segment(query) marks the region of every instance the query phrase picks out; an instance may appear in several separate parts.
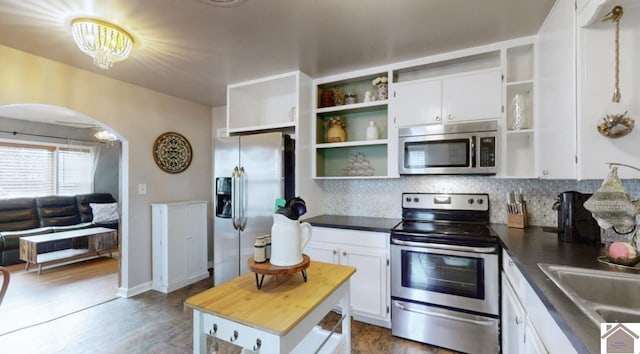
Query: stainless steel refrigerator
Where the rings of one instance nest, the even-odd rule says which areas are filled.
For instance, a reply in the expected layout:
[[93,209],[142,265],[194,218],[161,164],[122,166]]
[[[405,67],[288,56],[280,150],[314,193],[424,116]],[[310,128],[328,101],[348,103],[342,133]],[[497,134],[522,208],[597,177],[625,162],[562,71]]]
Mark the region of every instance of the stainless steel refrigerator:
[[257,236],[270,234],[273,218],[275,202],[277,198],[290,198],[294,196],[294,141],[287,135],[279,132],[217,138],[214,143],[215,164],[214,168],[215,182],[214,211],[214,284],[218,285],[248,271],[247,259],[254,254],[253,246]]

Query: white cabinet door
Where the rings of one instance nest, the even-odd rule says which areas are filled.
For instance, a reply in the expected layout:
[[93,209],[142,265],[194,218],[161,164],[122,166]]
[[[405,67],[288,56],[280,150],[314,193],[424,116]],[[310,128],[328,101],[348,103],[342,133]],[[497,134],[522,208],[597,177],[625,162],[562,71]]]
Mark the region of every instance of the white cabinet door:
[[381,250],[361,247],[351,247],[345,246],[340,249],[340,264],[356,267],[356,272],[351,279],[350,297],[354,313],[358,313],[378,318],[383,320],[387,318],[388,314],[388,298],[386,290],[386,280],[387,254],[385,250]]
[[[576,148],[576,98],[575,75],[575,13],[573,1],[558,1],[544,23],[539,32],[538,50],[535,60],[538,64],[536,84],[538,88],[536,92],[537,101],[536,130],[537,141],[535,145],[537,152],[539,170],[536,174],[540,177],[554,179],[573,179],[577,178]],[[591,128],[595,131],[595,122]]]
[[337,245],[327,243],[310,241],[305,248],[303,252],[309,256],[311,260],[329,263],[338,264],[339,262],[338,252],[339,250]]
[[207,201],[190,201],[188,202],[166,203],[152,203],[152,280],[152,289],[167,293],[192,283],[209,277],[207,258]]
[[207,227],[206,223],[207,217],[207,203],[191,204],[188,211],[187,220],[186,249],[187,251],[186,256],[187,278],[199,277],[208,267],[207,242]]
[[390,287],[388,261],[389,257],[389,233],[384,233],[321,227],[313,227],[312,240],[308,243],[303,252],[309,256],[311,260],[352,266],[356,268],[356,273],[351,277],[350,296],[352,313],[357,319],[367,323],[390,328],[390,314],[388,310],[390,299]]
[[174,282],[187,279],[187,266],[188,252],[186,238],[189,225],[188,214],[189,209],[187,205],[178,205],[167,208],[167,223],[168,230],[166,243],[167,255],[166,261],[167,268],[166,279],[163,279],[163,284],[170,285]]
[[447,77],[443,80],[443,120],[447,123],[452,123],[475,120],[494,119],[500,119],[502,115],[502,76],[501,69],[494,69],[490,70],[463,74],[457,76]]
[[441,109],[442,103],[442,80],[437,79],[435,80],[420,80],[395,84],[393,88],[393,93],[391,99],[391,109],[397,127],[425,124],[440,123],[442,115]]
[[507,279],[506,274],[502,273],[502,287],[503,291],[502,298],[502,316],[501,320],[502,330],[502,353],[523,353],[525,344],[525,320],[526,314],[519,300]]
[[547,354],[549,353],[544,344],[542,340],[538,334],[535,328],[528,318],[525,322],[525,339],[524,354]]

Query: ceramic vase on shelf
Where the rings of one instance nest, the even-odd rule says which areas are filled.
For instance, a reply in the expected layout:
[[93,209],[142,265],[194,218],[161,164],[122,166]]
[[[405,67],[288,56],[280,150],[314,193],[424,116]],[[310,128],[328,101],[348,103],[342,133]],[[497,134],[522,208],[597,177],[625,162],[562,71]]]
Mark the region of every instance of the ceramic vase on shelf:
[[369,140],[375,140],[379,139],[379,133],[377,128],[375,125],[374,121],[370,121],[368,128],[367,126],[366,135],[366,139]]
[[330,117],[326,123],[326,142],[331,143],[337,143],[346,141],[346,133],[345,129],[347,125],[344,117]]
[[377,85],[377,92],[378,90],[377,99],[380,100],[386,100],[388,96],[388,88],[387,83],[381,83]]
[[344,142],[346,141],[346,131],[341,126],[337,125],[328,128],[327,133],[327,142],[331,143]]

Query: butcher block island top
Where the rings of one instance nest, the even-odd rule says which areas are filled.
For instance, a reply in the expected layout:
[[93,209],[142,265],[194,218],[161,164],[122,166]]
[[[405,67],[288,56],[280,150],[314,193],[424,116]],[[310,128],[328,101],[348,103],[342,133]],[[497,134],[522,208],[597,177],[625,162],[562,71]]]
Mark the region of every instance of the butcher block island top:
[[261,289],[257,289],[253,273],[247,273],[187,299],[185,305],[196,310],[216,315],[222,318],[283,337],[356,272],[355,267],[312,261],[307,269],[308,278],[307,282],[295,274],[284,276],[272,276],[266,279]]

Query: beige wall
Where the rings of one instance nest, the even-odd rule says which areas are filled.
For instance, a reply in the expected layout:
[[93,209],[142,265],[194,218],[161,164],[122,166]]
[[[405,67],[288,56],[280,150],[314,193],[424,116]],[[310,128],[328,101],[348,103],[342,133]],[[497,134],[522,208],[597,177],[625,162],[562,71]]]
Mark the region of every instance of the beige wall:
[[[121,293],[128,295],[148,289],[151,279],[151,236],[150,203],[157,202],[191,200],[211,200],[212,162],[212,116],[211,107],[187,101],[102,76],[0,45],[0,104],[31,103],[51,104],[68,108],[89,116],[111,128],[123,138],[123,160],[128,159],[128,166],[122,166],[120,202],[128,218],[122,217],[123,263]],[[163,172],[154,163],[151,152],[155,137],[166,131],[175,131],[187,137],[193,148],[193,162],[185,172],[176,175]],[[138,184],[147,184],[147,195],[138,195]],[[213,209],[209,203],[209,216]]]

